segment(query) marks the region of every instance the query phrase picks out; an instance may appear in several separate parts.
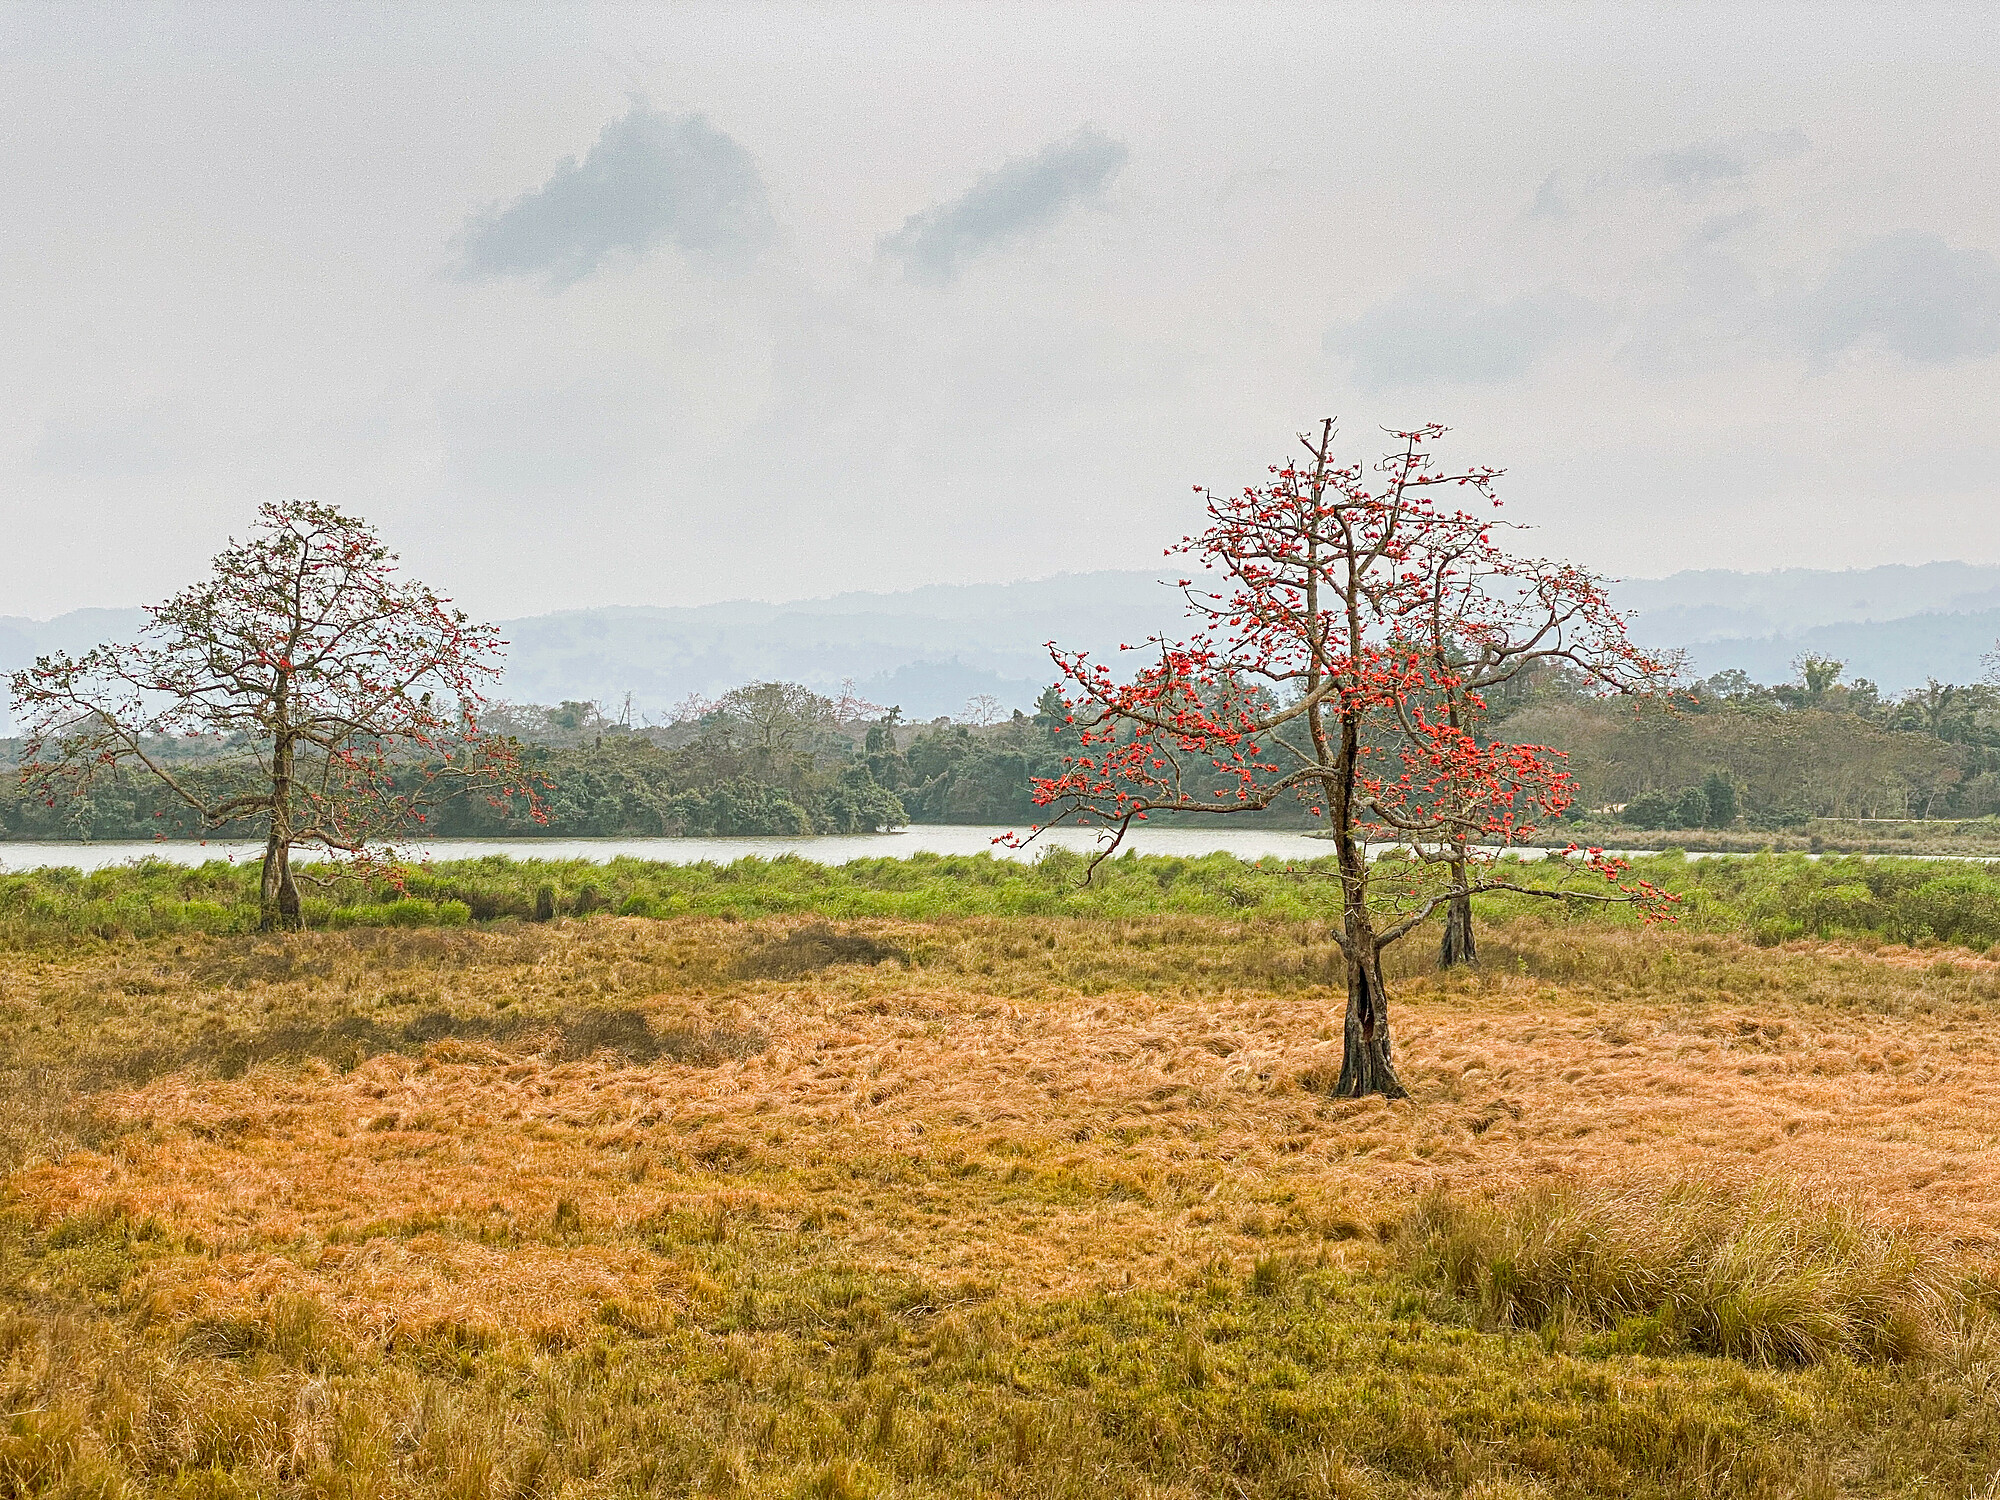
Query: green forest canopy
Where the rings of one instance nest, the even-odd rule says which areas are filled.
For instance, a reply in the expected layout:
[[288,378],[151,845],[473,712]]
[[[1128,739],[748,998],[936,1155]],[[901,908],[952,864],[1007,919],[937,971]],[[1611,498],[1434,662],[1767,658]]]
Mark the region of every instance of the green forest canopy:
[[[596,704],[494,705],[486,725],[522,741],[528,769],[542,784],[547,823],[473,797],[438,807],[429,826],[438,837],[755,835],[865,832],[912,823],[1025,826],[1038,820],[1031,782],[1055,772],[1067,747],[1060,696],[1047,690],[1035,710],[978,723],[941,719],[910,725],[896,711],[838,702],[794,683],[753,683],[662,726],[618,722]],[[1512,684],[1489,705],[1493,730],[1565,752],[1579,788],[1573,823],[1655,829],[1795,830],[1814,818],[1981,818],[2000,814],[2000,692],[1987,685],[1932,684],[1888,701],[1867,682],[1841,683],[1839,662],[1802,661],[1799,682],[1770,687],[1729,672],[1707,680],[1670,704],[1590,697],[1558,670]],[[186,810],[144,772],[121,768],[99,779],[85,796],[49,804],[27,794],[11,774],[0,781],[0,838],[116,840],[198,836]],[[217,747],[197,743],[173,747],[194,777]],[[1304,808],[1285,806],[1255,816],[1260,822],[1306,827]],[[20,743],[0,741],[0,762],[16,762]]]

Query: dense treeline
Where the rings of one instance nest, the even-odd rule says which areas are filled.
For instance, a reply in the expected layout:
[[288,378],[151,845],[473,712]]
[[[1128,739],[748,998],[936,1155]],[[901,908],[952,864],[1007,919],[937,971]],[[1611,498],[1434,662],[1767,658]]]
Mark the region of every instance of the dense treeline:
[[1616,807],[1624,824],[1647,829],[1798,828],[1811,819],[1981,818],[2000,813],[2000,693],[1990,686],[1934,683],[1888,702],[1866,681],[1843,685],[1838,662],[1806,657],[1797,683],[1767,688],[1736,672],[1718,674],[1668,703],[1631,704],[1586,697],[1555,674],[1547,674],[1495,708],[1513,738],[1544,743],[1567,752],[1584,808]]
[[[603,721],[592,704],[567,703],[552,709],[500,708],[494,729],[517,738],[525,779],[535,790],[535,801],[452,794],[449,784],[422,801],[422,832],[438,837],[613,836],[852,833],[900,826],[909,815],[842,732],[831,701],[791,684],[757,684],[734,692],[689,723],[645,732]],[[145,769],[123,764],[103,770],[80,796],[37,797],[11,777],[0,793],[0,837],[20,839],[262,836],[258,827],[203,830],[188,803]],[[176,778],[195,792],[213,792],[216,783],[251,774],[242,761],[228,758],[229,745],[215,745],[209,761],[193,760],[176,769]],[[412,797],[421,796],[417,766],[403,778]]]
[[[1062,702],[1051,688],[1030,714],[1017,711],[998,722],[905,724],[896,710],[839,703],[795,684],[765,683],[744,687],[668,726],[638,727],[608,718],[596,704],[497,705],[486,727],[519,741],[523,771],[537,790],[541,819],[520,799],[497,805],[479,796],[440,796],[424,808],[423,833],[437,837],[559,837],[789,835],[860,833],[920,822],[1028,826],[1042,816],[1033,801],[1033,779],[1056,775],[1071,739]],[[126,764],[104,770],[82,794],[49,800],[29,793],[9,771],[0,782],[0,840],[87,840],[263,836],[251,826],[204,830],[187,804],[145,769]],[[244,770],[219,760],[229,745],[160,746],[178,756],[177,779],[203,793]],[[1287,807],[1263,820],[1303,823],[1303,809]]]
[[[577,743],[533,743],[525,755],[527,769],[542,785],[547,824],[539,830],[522,809],[460,804],[437,823],[439,834],[697,835],[851,833],[916,823],[1032,823],[1032,777],[1054,775],[1063,753],[1061,704],[1046,696],[1037,713],[979,726],[944,721],[910,727],[893,708],[868,721],[843,714],[839,704],[792,684],[762,684],[737,691],[691,721],[644,732],[607,724]],[[588,705],[566,705],[554,712],[564,721],[580,716],[568,712]]]
[[[647,727],[612,720],[595,703],[495,707],[488,727],[519,740],[525,768],[539,790],[543,822],[518,801],[497,807],[478,797],[443,798],[426,809],[425,832],[442,837],[781,835],[864,832],[917,822],[1026,826],[1044,815],[1033,805],[1033,779],[1055,775],[1073,742],[1053,688],[1030,712],[987,723],[904,724],[897,711],[832,700],[795,684],[758,683],[692,708],[675,724]],[[1839,663],[1805,659],[1800,682],[1770,688],[1726,672],[1665,703],[1593,698],[1556,670],[1512,682],[1490,705],[1493,731],[1564,751],[1577,784],[1576,828],[1779,830],[1821,819],[1976,819],[2000,816],[2000,693],[1990,686],[1933,684],[1889,702],[1867,683],[1842,684]],[[81,795],[49,802],[26,791],[12,773],[0,777],[0,839],[124,839],[262,835],[252,827],[202,830],[187,806],[153,775],[129,765],[108,769]],[[215,758],[227,745],[162,745],[180,761],[175,774],[195,788],[239,774]],[[1257,816],[1261,821],[1305,825],[1304,808],[1288,804]]]
[[[978,726],[943,721],[910,727],[894,709],[864,718],[796,684],[765,683],[745,687],[671,725],[648,728],[608,720],[594,704],[571,702],[551,707],[501,705],[488,726],[519,741],[523,769],[538,795],[540,818],[523,799],[496,804],[480,796],[441,796],[424,807],[423,832],[438,837],[785,835],[870,832],[915,822],[1028,823],[1035,817],[1030,778],[1053,774],[1061,756],[1061,704],[1046,697],[1036,714]],[[36,796],[9,773],[0,782],[0,838],[114,840],[262,835],[250,826],[203,829],[187,802],[141,766],[106,767],[79,795]],[[158,747],[177,758],[176,778],[191,791],[208,795],[247,772],[220,743]]]

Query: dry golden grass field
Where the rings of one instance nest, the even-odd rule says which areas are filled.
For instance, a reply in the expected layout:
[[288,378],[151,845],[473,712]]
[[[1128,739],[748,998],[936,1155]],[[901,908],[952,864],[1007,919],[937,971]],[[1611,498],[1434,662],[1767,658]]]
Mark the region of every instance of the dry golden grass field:
[[1,953],[0,1496],[1230,1496],[2000,1496],[2000,967],[1962,952],[1752,945],[1727,937],[1518,920],[1486,931],[1479,974],[1436,975],[1411,951],[1392,983],[1407,1102],[1329,1100],[1340,1016],[1324,933],[1298,921],[1179,918],[812,922],[598,917],[539,925],[103,942]]

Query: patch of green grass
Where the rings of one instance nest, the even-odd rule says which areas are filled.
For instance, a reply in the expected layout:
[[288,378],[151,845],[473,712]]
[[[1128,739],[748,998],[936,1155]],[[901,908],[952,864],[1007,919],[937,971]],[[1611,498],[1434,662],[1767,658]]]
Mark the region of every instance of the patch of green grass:
[[[500,856],[401,868],[331,885],[304,903],[308,927],[444,927],[505,921],[533,922],[608,913],[655,918],[710,916],[742,920],[806,913],[831,921],[871,918],[925,921],[973,915],[1110,918],[1175,916],[1252,917],[1281,921],[1325,920],[1333,911],[1332,861],[1243,861],[1229,855],[1130,857],[1107,861],[1084,886],[1082,857],[1058,847],[1032,863],[978,856],[917,855],[825,866],[789,856],[679,866],[624,857],[607,862],[516,860]],[[1679,924],[1693,930],[1739,933],[1772,943],[1808,937],[1965,944],[1982,950],[2000,938],[2000,873],[1984,862],[1766,854],[1693,860],[1671,852],[1635,861],[1634,873],[1680,895]],[[0,945],[251,931],[258,918],[256,869],[215,862],[192,868],[148,860],[88,874],[60,868],[0,876]],[[1536,897],[1497,893],[1479,898],[1478,911],[1489,922],[1533,914],[1540,921],[1618,926],[1635,921],[1629,910],[1590,905],[1565,908]],[[1582,891],[1604,888],[1555,861],[1509,864],[1507,878],[1531,885],[1565,881]],[[1381,867],[1384,898],[1431,878],[1390,859]]]

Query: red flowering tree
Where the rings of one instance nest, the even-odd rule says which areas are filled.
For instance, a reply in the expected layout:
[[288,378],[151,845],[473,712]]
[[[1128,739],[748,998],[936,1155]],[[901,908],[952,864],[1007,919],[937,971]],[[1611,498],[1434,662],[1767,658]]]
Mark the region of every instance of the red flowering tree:
[[[1412,654],[1404,674],[1416,691],[1390,699],[1388,717],[1402,775],[1375,788],[1384,822],[1450,868],[1439,962],[1446,967],[1477,962],[1471,913],[1472,866],[1484,862],[1569,806],[1571,785],[1553,752],[1530,746],[1484,744],[1488,694],[1525,675],[1554,667],[1588,691],[1651,695],[1669,690],[1677,663],[1652,658],[1629,639],[1624,618],[1611,606],[1603,580],[1567,563],[1513,556],[1494,543],[1495,522],[1458,511],[1426,517],[1410,559],[1414,574],[1396,596],[1395,639]],[[1494,505],[1491,472],[1464,480]],[[1429,472],[1428,455],[1418,453],[1419,475]]]
[[[532,801],[509,742],[480,734],[475,717],[482,685],[499,675],[502,641],[425,585],[396,577],[396,560],[368,524],[322,503],[263,505],[253,534],[215,557],[208,577],[157,607],[136,642],[100,646],[79,657],[49,655],[11,677],[12,696],[29,729],[23,776],[50,797],[80,792],[112,765],[137,764],[158,777],[210,830],[245,822],[265,835],[261,893],[263,927],[297,927],[301,913],[290,853],[301,845],[351,857],[420,832],[432,802],[468,792]],[[172,753],[177,740],[206,738],[216,753],[193,760]]]
[[[1303,439],[1304,459],[1272,470],[1270,482],[1225,497],[1203,490],[1209,524],[1169,551],[1200,558],[1207,580],[1182,580],[1194,629],[1187,640],[1151,639],[1148,665],[1127,682],[1085,654],[1053,649],[1080,747],[1059,776],[1036,782],[1036,801],[1063,820],[1109,828],[1097,858],[1109,857],[1132,824],[1157,811],[1236,813],[1296,795],[1326,824],[1340,909],[1331,930],[1343,957],[1347,1000],[1339,1096],[1405,1095],[1394,1069],[1381,953],[1456,898],[1499,888],[1552,897],[1638,903],[1652,917],[1670,900],[1595,850],[1568,863],[1565,876],[1593,876],[1606,885],[1522,886],[1487,862],[1492,850],[1522,841],[1570,803],[1569,781],[1553,751],[1480,740],[1471,721],[1480,676],[1464,665],[1483,651],[1500,670],[1550,638],[1523,631],[1542,574],[1522,563],[1497,573],[1490,526],[1471,512],[1438,503],[1445,491],[1491,503],[1495,469],[1439,467],[1429,449],[1441,427],[1394,434],[1400,446],[1377,465],[1336,463],[1332,421]],[[1402,843],[1406,858],[1370,864],[1370,836]]]

